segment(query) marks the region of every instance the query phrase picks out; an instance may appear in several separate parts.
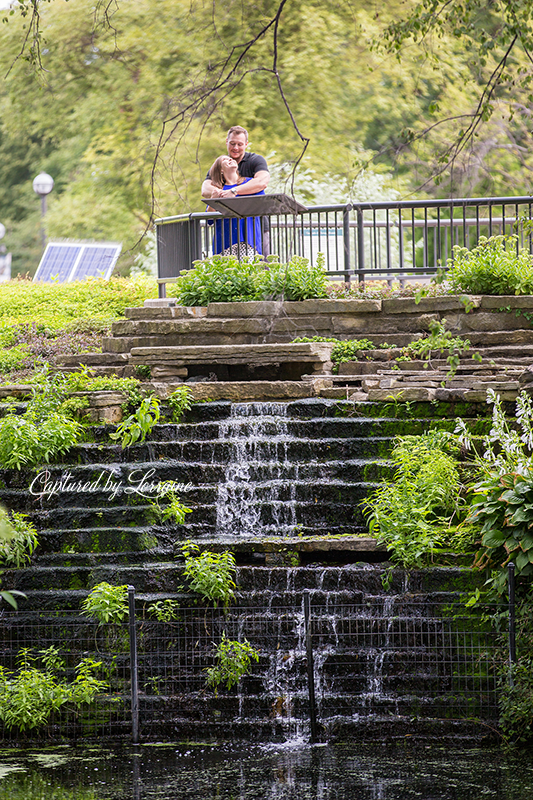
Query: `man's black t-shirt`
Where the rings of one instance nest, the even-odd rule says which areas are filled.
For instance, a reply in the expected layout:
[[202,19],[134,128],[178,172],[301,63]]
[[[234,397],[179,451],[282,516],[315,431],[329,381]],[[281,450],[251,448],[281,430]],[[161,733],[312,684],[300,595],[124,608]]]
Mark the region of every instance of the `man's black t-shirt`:
[[[238,165],[239,174],[243,177],[248,178],[253,178],[257,172],[264,170],[268,172],[267,162],[263,156],[253,153],[245,153]],[[206,180],[210,180],[210,174],[208,171],[206,178]]]

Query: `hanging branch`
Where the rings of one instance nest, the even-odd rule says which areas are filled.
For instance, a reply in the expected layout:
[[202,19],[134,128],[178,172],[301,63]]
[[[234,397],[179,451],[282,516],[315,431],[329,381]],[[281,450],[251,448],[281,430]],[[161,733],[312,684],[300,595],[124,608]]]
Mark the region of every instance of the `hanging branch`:
[[[211,83],[205,82],[197,89],[193,89],[188,92],[189,102],[177,113],[163,120],[152,163],[151,176],[151,204],[150,225],[155,215],[156,201],[155,192],[157,171],[163,152],[171,140],[179,133],[176,143],[176,150],[193,122],[202,112],[205,114],[197,147],[197,153],[203,131],[217,109],[228,96],[249,75],[260,72],[270,73],[274,76],[280,96],[289,115],[293,128],[303,144],[302,150],[294,164],[292,176],[292,188],[294,183],[294,172],[304,155],[310,141],[300,131],[283,89],[282,81],[277,67],[279,48],[278,38],[280,19],[287,0],[281,0],[275,14],[252,39],[242,44],[234,45],[225,59],[217,65],[217,75]],[[245,69],[245,60],[259,43],[266,38],[271,29],[273,29],[273,55],[271,67],[263,66]]]

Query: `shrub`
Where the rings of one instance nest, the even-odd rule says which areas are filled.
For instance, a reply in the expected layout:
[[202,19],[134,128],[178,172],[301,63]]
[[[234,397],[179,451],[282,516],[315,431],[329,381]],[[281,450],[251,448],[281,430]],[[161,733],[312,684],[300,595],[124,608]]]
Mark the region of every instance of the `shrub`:
[[187,306],[205,306],[212,302],[237,301],[247,301],[269,299],[301,300],[320,297],[327,297],[327,280],[324,265],[324,257],[319,254],[316,265],[310,266],[308,260],[295,255],[287,264],[279,263],[273,256],[265,265],[258,256],[251,259],[244,258],[239,262],[236,256],[215,255],[203,261],[196,261],[193,268],[181,274],[176,283],[176,295],[180,303]]
[[19,568],[29,561],[38,543],[37,532],[34,526],[26,521],[27,514],[12,512],[7,512],[0,507],[0,515],[5,518],[8,523],[11,527],[13,532],[10,538],[0,538],[0,562],[9,567]]
[[455,459],[447,452],[450,446],[451,434],[436,431],[418,436],[399,437],[391,455],[395,469],[394,480],[383,482],[361,503],[369,520],[369,529],[391,550],[391,560],[407,567],[419,567],[425,565],[431,557],[447,543],[446,529],[459,509],[461,483]]
[[214,689],[216,696],[219,684],[224,683],[228,690],[238,683],[241,677],[249,671],[252,660],[258,661],[259,657],[258,651],[254,649],[246,639],[242,642],[228,639],[224,630],[220,642],[214,651],[217,662],[213,667],[207,669],[206,684]]
[[120,424],[115,432],[110,434],[111,439],[116,440],[121,440],[121,445],[123,449],[139,441],[142,443],[160,419],[160,404],[158,398],[154,396],[151,396],[143,399],[136,411]]
[[191,590],[201,595],[204,599],[214,602],[215,608],[220,601],[224,607],[228,607],[234,596],[236,586],[234,580],[236,567],[234,555],[227,551],[219,553],[214,553],[209,551],[199,552],[199,546],[187,540],[180,548],[185,558],[185,565],[184,574],[188,581]]
[[0,299],[0,321],[5,324],[24,323],[34,323],[40,326],[44,320],[49,328],[62,328],[71,324],[79,324],[78,320],[110,320],[123,317],[125,308],[142,305],[145,299],[156,296],[157,288],[154,281],[143,278],[128,279],[113,277],[109,280],[93,279],[68,284],[14,281],[3,284]]
[[45,669],[38,669],[35,665],[35,658],[29,649],[21,650],[18,657],[19,669],[14,673],[0,666],[0,719],[8,729],[17,728],[22,731],[39,727],[47,723],[52,713],[68,703],[72,703],[75,707],[92,702],[96,695],[109,689],[108,684],[96,678],[95,673],[101,666],[101,662],[96,662],[89,658],[85,658],[76,666],[74,682],[68,683],[58,677],[59,673],[64,672],[64,665],[58,651],[53,646],[39,653]]
[[[516,414],[517,426],[511,426],[502,409],[500,399],[492,390],[488,390],[487,399],[493,406],[492,428],[483,441],[483,452],[475,454],[474,459],[477,470],[477,479],[472,486],[469,521],[479,526],[481,530],[481,548],[476,557],[476,564],[491,573],[487,583],[489,590],[499,596],[505,594],[507,587],[506,567],[510,560],[515,562],[517,576],[527,586],[533,573],[533,458],[531,451],[533,444],[533,403],[528,395],[521,393],[516,400]],[[474,444],[462,420],[458,420],[456,430],[462,445],[471,450]]]
[[187,386],[184,385],[179,387],[168,397],[167,402],[170,407],[172,415],[172,421],[176,423],[180,422],[185,412],[191,409],[193,400],[191,389]]
[[82,604],[82,611],[85,615],[96,617],[101,624],[121,622],[128,613],[128,608],[127,595],[128,589],[127,585],[121,585],[115,586],[106,582],[102,582],[93,588]]
[[447,262],[449,270],[445,277],[454,291],[465,292],[472,294],[510,295],[533,294],[533,259],[527,250],[518,248],[518,236],[500,236],[480,237],[478,245],[471,250],[457,246],[453,247],[454,259]]

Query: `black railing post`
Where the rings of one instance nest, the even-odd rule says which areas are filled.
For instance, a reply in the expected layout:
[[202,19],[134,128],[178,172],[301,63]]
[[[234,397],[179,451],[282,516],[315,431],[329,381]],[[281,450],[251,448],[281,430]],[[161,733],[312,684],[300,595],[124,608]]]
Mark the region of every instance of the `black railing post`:
[[510,680],[512,686],[512,669],[516,661],[516,625],[515,594],[515,565],[513,562],[509,562],[508,567],[508,580],[509,602],[509,661],[511,669]]
[[344,278],[345,283],[350,283],[351,259],[350,236],[350,215],[351,205],[346,205],[343,210],[343,235],[344,257],[344,269],[345,273]]
[[308,590],[304,595],[305,640],[306,644],[308,687],[310,711],[311,744],[317,742],[316,700],[315,695],[314,672],[314,662],[312,644],[311,623],[310,596]]
[[359,282],[365,283],[365,263],[364,230],[364,214],[362,208],[357,208],[357,239],[358,267],[359,273],[358,278]]
[[132,740],[133,744],[138,744],[139,740],[139,709],[138,684],[137,638],[135,616],[135,588],[132,586],[128,586],[128,612],[130,655],[131,704],[132,718]]

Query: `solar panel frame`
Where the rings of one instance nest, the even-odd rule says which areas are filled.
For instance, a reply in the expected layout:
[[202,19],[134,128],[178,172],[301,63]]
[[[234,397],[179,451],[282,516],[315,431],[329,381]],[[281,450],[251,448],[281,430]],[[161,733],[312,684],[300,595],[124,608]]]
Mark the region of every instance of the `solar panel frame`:
[[[48,242],[33,279],[34,282],[58,282],[65,283],[85,279],[89,277],[108,279],[111,275],[121,250],[122,244],[114,242]],[[57,272],[52,271],[57,268]]]

